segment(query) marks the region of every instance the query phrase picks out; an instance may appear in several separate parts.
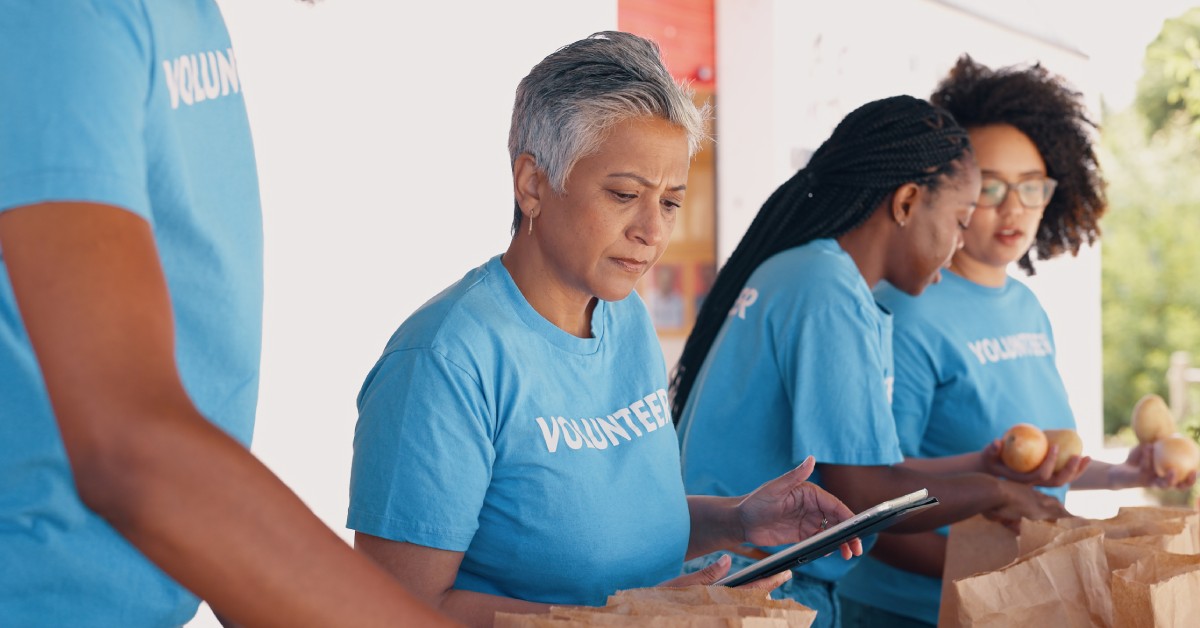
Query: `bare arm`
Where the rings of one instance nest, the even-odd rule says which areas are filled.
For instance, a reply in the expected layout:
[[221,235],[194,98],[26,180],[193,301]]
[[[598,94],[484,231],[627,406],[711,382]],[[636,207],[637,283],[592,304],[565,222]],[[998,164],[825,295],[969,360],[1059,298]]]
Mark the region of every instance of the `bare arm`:
[[870,553],[871,557],[893,567],[932,578],[942,579],[947,541],[945,536],[932,531],[910,534],[899,534],[881,533]]
[[958,455],[933,458],[907,458],[897,466],[924,473],[939,474],[946,475],[964,473],[981,473],[986,472],[983,462],[983,451],[978,451]]
[[403,590],[381,570],[351,550],[248,451],[198,414],[184,390],[175,366],[173,322],[166,285],[148,223],[133,214],[114,207],[76,203],[49,203],[0,213],[0,243],[23,321],[37,355],[81,499],[162,569],[236,623],[247,625],[450,625]]
[[853,510],[857,512],[881,502],[923,488],[939,499],[940,505],[895,525],[890,530],[897,532],[917,532],[931,530],[981,513],[1000,521],[1015,522],[1021,518],[1042,519],[1069,516],[1058,501],[1023,484],[1002,480],[983,474],[966,474],[947,476],[926,474],[895,466],[858,466],[825,464],[820,467],[822,482],[829,491],[838,496]]
[[491,626],[496,612],[523,613],[540,613],[549,611],[550,605],[531,602],[453,588],[463,556],[463,552],[448,551],[414,544],[395,541],[355,532],[355,548],[368,556],[390,573],[421,600],[469,626]]
[[1132,448],[1126,460],[1120,464],[1112,464],[1095,461],[1073,482],[1071,488],[1082,490],[1107,489],[1112,490],[1141,487],[1171,488],[1188,489],[1196,483],[1196,473],[1192,472],[1187,477],[1177,478],[1172,471],[1167,477],[1158,477],[1152,465],[1152,444],[1141,444]]

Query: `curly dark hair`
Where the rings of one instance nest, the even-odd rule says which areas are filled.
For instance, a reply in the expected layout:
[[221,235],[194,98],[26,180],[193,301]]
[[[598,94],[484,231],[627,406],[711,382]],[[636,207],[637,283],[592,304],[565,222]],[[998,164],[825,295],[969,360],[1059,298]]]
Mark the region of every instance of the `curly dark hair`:
[[1039,64],[991,69],[974,61],[969,55],[962,55],[950,72],[939,84],[930,99],[932,103],[949,111],[962,126],[968,129],[991,125],[1007,124],[1015,127],[1031,139],[1044,160],[1048,175],[1058,181],[1058,186],[1043,214],[1033,247],[1018,262],[1028,275],[1035,274],[1030,253],[1035,249],[1039,259],[1049,259],[1064,252],[1077,253],[1083,243],[1092,244],[1100,235],[1099,220],[1106,208],[1105,185],[1093,146],[1093,138],[1099,127],[1088,117],[1081,95],[1061,77],[1052,74]]

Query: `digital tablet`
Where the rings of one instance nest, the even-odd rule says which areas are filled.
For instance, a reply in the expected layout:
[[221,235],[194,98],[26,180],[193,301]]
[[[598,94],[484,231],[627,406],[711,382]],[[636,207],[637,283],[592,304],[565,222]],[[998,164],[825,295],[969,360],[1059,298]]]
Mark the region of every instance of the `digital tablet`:
[[866,510],[840,523],[723,578],[714,584],[733,587],[742,585],[818,559],[838,549],[840,545],[853,539],[878,531],[939,503],[937,498],[930,496],[925,488],[912,493],[887,501]]

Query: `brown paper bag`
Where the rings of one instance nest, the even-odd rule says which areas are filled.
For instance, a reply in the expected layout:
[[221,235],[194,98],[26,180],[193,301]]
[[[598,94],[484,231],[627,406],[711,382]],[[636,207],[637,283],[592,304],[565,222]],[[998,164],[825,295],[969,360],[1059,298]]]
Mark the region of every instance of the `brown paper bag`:
[[556,628],[564,626],[608,626],[627,625],[645,628],[810,628],[817,612],[791,600],[772,600],[766,591],[735,589],[720,587],[693,586],[681,588],[649,588],[621,591],[609,597],[607,605],[601,608],[571,607],[552,607],[548,614],[515,614],[497,613],[494,624],[499,628]]
[[[1200,554],[1200,511],[1179,507],[1122,507],[1114,519],[1121,520],[1181,521],[1184,525],[1187,532],[1179,533],[1180,539],[1171,539],[1171,547],[1163,547],[1166,551],[1182,554]],[[1191,541],[1190,546],[1184,542],[1185,537]]]
[[602,612],[598,609],[591,611],[581,609],[575,612],[558,614],[526,614],[496,613],[493,628],[571,628],[594,627],[675,628],[786,628],[786,621],[776,618],[749,617],[673,616],[634,616],[610,614]]
[[943,575],[942,599],[938,624],[939,628],[957,627],[958,607],[958,596],[953,584],[955,580],[976,574],[992,571],[1010,563],[1017,558],[1017,535],[1005,526],[980,516],[975,517],[953,524],[950,529]]
[[731,588],[718,586],[693,586],[681,588],[657,587],[620,591],[608,598],[608,606],[635,605],[653,602],[674,604],[692,609],[713,607],[720,608],[734,608],[742,617],[767,617],[784,619],[791,628],[807,628],[815,621],[816,611],[792,600],[777,600],[770,598],[768,592],[760,590]]
[[1103,531],[1093,528],[1063,531],[1053,540],[1001,569],[961,579],[953,583],[959,602],[957,626],[1056,626],[1071,627],[1112,626],[1110,575],[1103,546]]
[[1112,584],[1115,625],[1123,628],[1163,628],[1195,625],[1200,619],[1200,555],[1180,555],[1157,551],[1126,568],[1112,573]]

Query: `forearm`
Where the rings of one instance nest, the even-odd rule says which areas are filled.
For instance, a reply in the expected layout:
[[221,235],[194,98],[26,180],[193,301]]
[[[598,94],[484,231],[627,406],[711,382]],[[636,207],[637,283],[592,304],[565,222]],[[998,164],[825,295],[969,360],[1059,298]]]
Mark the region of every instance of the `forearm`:
[[1093,490],[1102,489],[1113,490],[1146,486],[1146,482],[1138,468],[1127,464],[1120,464],[1116,465],[1093,460],[1080,476],[1071,483],[1071,490]]
[[935,532],[925,532],[905,535],[880,534],[877,542],[871,550],[870,556],[890,566],[927,577],[941,579],[944,567],[947,538]]
[[736,546],[745,541],[745,532],[737,516],[736,508],[742,497],[692,496],[687,497],[688,502],[691,528],[686,558],[690,559],[716,551]]
[[893,466],[875,466],[863,467],[832,465],[822,465],[822,483],[830,492],[839,497],[854,511],[858,512],[882,502],[924,488],[941,502],[938,506],[898,523],[890,529],[897,532],[918,532],[931,530],[998,507],[1005,502],[998,485],[1000,481],[988,475],[972,473],[948,476],[933,475]]
[[981,452],[976,451],[953,456],[948,456],[933,458],[907,458],[897,466],[907,469],[924,473],[941,474],[981,473],[985,472]]
[[420,605],[383,571],[351,550],[249,452],[192,411],[189,407],[162,408],[153,419],[140,420],[122,437],[86,445],[65,436],[78,484],[82,497],[153,562],[224,615],[242,625],[351,625],[444,624],[429,608]]
[[440,610],[450,617],[468,626],[484,628],[492,626],[496,612],[524,614],[537,613],[546,613],[551,609],[551,605],[463,590],[452,589],[443,596],[437,605]]

